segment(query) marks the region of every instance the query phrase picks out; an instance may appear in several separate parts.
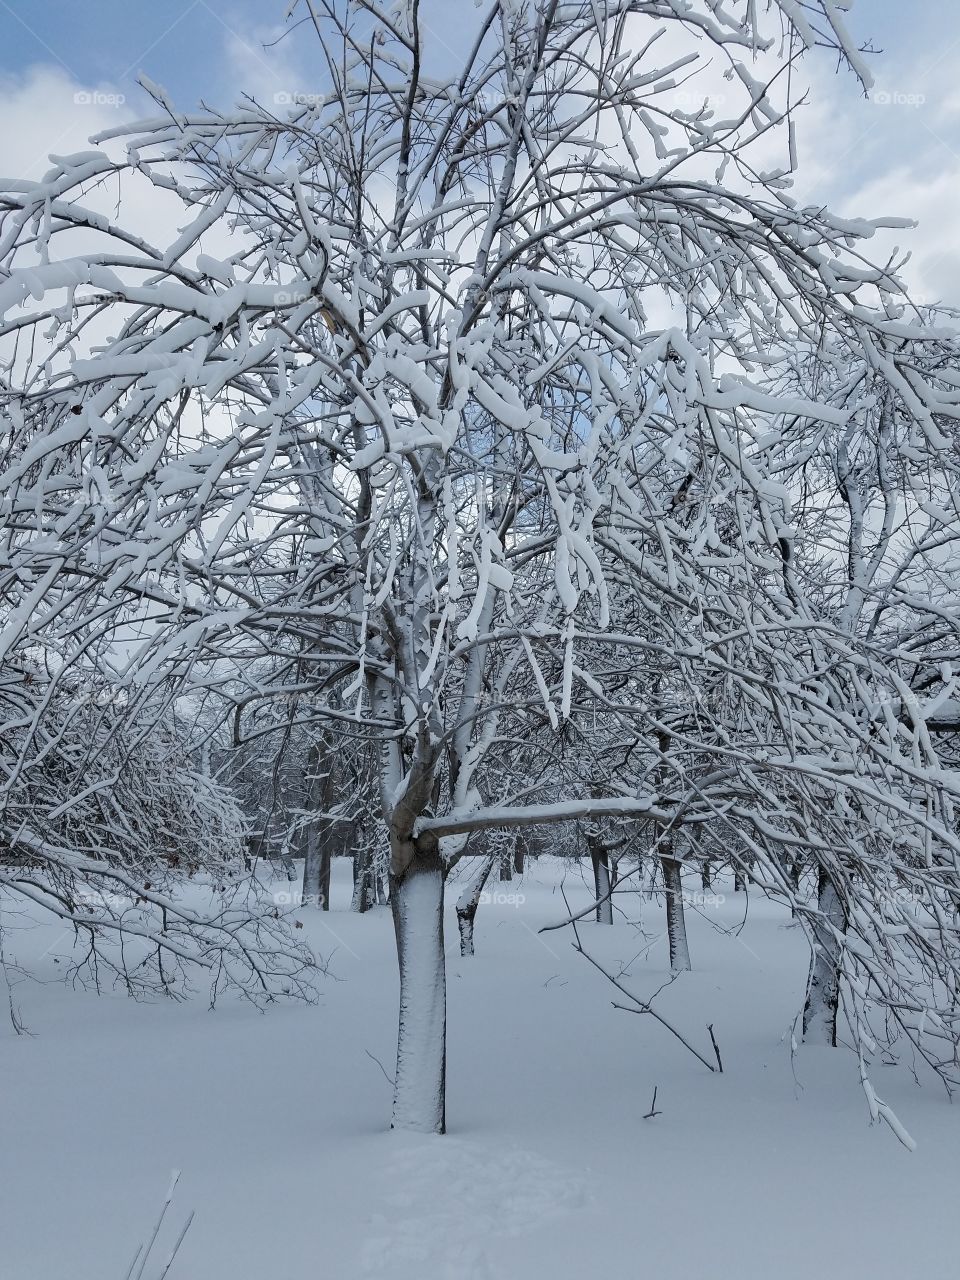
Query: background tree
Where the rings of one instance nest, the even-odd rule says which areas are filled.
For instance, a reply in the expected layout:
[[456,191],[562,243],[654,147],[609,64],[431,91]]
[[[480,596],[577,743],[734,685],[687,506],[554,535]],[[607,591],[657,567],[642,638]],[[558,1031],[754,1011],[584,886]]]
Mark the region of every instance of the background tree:
[[[78,663],[62,667],[45,647],[33,645],[14,652],[0,670],[2,790],[0,800],[0,891],[64,921],[73,931],[76,945],[68,976],[97,985],[117,980],[132,994],[177,994],[190,985],[190,974],[209,976],[212,995],[231,986],[258,1000],[282,993],[309,995],[313,956],[294,942],[272,905],[262,902],[242,871],[244,820],[232,794],[208,775],[191,751],[189,728],[168,712],[143,701],[132,716],[128,692]],[[198,873],[203,890],[184,893],[183,880]]]

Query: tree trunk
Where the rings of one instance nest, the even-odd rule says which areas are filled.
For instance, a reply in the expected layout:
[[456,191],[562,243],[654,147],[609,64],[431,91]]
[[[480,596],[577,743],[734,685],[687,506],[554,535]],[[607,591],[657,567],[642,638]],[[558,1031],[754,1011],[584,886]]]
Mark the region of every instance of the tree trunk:
[[307,832],[305,847],[302,886],[302,906],[318,906],[326,910],[328,903],[321,887],[322,873],[322,860],[320,835],[316,823],[312,823]]
[[284,871],[287,881],[291,883],[295,881],[296,877],[296,869],[293,857],[290,851],[289,844],[289,840],[285,840],[280,855],[280,861]]
[[329,823],[319,822],[311,822],[307,829],[306,847],[303,851],[303,906],[319,906],[321,911],[330,911],[330,836]]
[[391,1128],[441,1133],[445,1132],[446,1023],[443,923],[443,873],[439,853],[418,854],[403,877],[390,876],[390,896],[396,939],[400,974],[400,1010],[395,1087]]
[[371,905],[371,894],[373,869],[369,851],[365,849],[353,854],[353,893],[351,905],[352,910],[362,913],[366,912]]
[[840,987],[840,967],[842,947],[833,930],[845,932],[847,922],[843,901],[829,875],[821,867],[818,879],[818,910],[821,917],[814,923],[814,941],[803,1020],[803,1042],[836,1046]]
[[802,862],[800,858],[792,858],[789,864],[789,880],[792,888],[795,894],[799,892],[802,867]]
[[701,865],[701,884],[703,890],[708,891],[712,889],[712,863],[708,860],[704,860]]
[[734,892],[741,892],[745,891],[746,884],[745,873],[741,864],[739,861],[734,864]]
[[461,956],[474,956],[474,922],[484,885],[493,866],[494,857],[486,857],[479,873],[465,888],[457,901],[456,910],[460,935],[460,944]]
[[793,898],[791,905],[791,916],[795,919],[798,913],[797,902],[799,896],[802,867],[802,860],[798,857],[787,860],[787,875]]
[[524,866],[525,852],[522,833],[518,831],[516,838],[514,850],[513,861],[514,872],[518,875],[522,875],[524,871]]
[[499,863],[499,877],[500,881],[512,881],[513,869],[511,854],[505,851],[500,854]]
[[322,910],[326,911],[330,909],[330,893],[332,860],[330,839],[326,838],[321,843],[319,873],[319,904]]
[[[677,829],[665,829],[658,824],[654,828],[657,836],[656,849],[659,854],[665,891],[667,928],[669,947],[670,966],[672,973],[688,971],[692,968],[687,939],[684,909],[681,866],[676,856]],[[669,773],[668,762],[670,747],[670,735],[660,729],[657,734],[658,744],[661,755],[661,763],[657,770],[657,788],[664,787]]]
[[610,872],[608,851],[599,839],[591,837],[588,841],[594,875],[596,904],[596,919],[598,923],[613,925]]
[[[328,819],[314,818],[307,828],[305,845],[302,896],[303,904],[317,906],[323,910],[329,910],[332,830]],[[308,774],[307,801],[313,813],[327,811],[332,798],[333,771],[329,759],[325,759],[319,745],[313,745],[308,756]],[[320,774],[324,766],[328,772]]]
[[680,861],[671,856],[672,852],[661,855],[661,864],[666,894],[666,911],[671,972],[689,971],[692,967],[689,952],[685,923],[681,869]]

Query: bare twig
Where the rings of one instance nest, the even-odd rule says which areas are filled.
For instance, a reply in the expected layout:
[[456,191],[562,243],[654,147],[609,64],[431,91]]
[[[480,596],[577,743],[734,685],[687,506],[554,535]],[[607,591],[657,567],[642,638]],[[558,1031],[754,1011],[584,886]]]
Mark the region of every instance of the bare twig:
[[720,1053],[713,1029],[713,1024],[711,1023],[707,1027],[715,1053],[719,1072],[723,1074],[723,1067]]
[[188,1230],[191,1225],[195,1215],[195,1211],[191,1210],[176,1242],[159,1276],[159,1280],[164,1280],[168,1273]]
[[642,1117],[645,1119],[650,1119],[662,1113],[661,1111],[657,1110],[656,1105],[658,1090],[658,1086],[655,1085],[650,1110]]
[[[172,1201],[174,1191],[180,1176],[180,1170],[173,1170],[171,1180],[163,1203],[149,1240],[145,1247],[142,1242],[138,1247],[126,1275],[125,1280],[141,1280],[157,1239],[159,1232],[167,1211]],[[158,1280],[165,1280],[194,1218],[196,1211],[191,1211],[175,1243],[158,1275]]]
[[[613,1003],[613,1007],[635,1013],[649,1013],[687,1048],[710,1072],[716,1072],[717,1068],[712,1064],[687,1041],[684,1036],[665,1019],[647,1002],[643,1000],[628,989],[612,974],[601,965],[584,949],[575,921],[570,921],[576,940],[573,945],[575,950],[600,972],[620,991],[638,1007],[632,1008]],[[561,892],[569,913],[569,904],[562,886]]]
[[363,1049],[367,1056],[373,1060],[380,1069],[386,1079],[391,1086],[395,1086],[395,1082],[394,1078],[390,1076],[379,1059],[374,1056],[368,1049]]

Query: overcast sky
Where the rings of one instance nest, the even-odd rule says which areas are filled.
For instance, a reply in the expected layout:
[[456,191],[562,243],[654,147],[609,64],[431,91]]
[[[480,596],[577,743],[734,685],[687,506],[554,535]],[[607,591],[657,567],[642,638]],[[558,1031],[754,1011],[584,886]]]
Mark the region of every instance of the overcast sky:
[[[284,35],[283,0],[0,0],[0,170],[5,176],[40,177],[48,155],[81,150],[90,134],[126,118],[155,113],[136,81],[141,72],[163,86],[178,106],[186,110],[203,101],[226,107],[246,90],[269,102],[277,92],[310,92],[322,75],[316,44],[306,27]],[[872,95],[865,99],[852,75],[837,70],[827,54],[806,62],[805,72],[812,81],[811,102],[800,119],[799,193],[805,199],[827,202],[839,212],[866,216],[905,215],[919,219],[918,231],[896,234],[896,243],[910,244],[914,260],[907,272],[916,295],[922,301],[944,300],[960,306],[960,238],[956,231],[960,194],[960,0],[858,0],[848,18],[850,29],[880,52],[870,59],[876,81]],[[455,50],[475,17],[474,0],[423,0],[437,51]]]

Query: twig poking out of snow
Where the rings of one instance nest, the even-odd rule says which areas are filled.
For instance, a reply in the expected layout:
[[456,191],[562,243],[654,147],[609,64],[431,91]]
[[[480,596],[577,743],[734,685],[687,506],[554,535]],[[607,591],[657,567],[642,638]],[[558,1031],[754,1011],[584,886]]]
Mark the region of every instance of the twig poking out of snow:
[[723,1074],[723,1067],[719,1049],[713,1030],[713,1024],[708,1024],[707,1029],[711,1039],[717,1061],[718,1071]]
[[[608,979],[614,986],[638,1006],[634,1008],[613,1002],[613,1007],[621,1010],[640,1014],[649,1013],[687,1048],[710,1072],[717,1072],[718,1068],[700,1053],[665,1019],[655,1010],[649,1002],[644,1001],[626,988],[621,982],[584,949],[575,921],[571,918],[570,923],[573,929],[576,941],[573,945],[575,950]],[[569,915],[571,915],[565,892],[561,886],[561,892]]]
[[[171,1175],[171,1179],[166,1195],[149,1240],[145,1246],[142,1242],[138,1247],[126,1275],[125,1280],[143,1280],[146,1267],[149,1261],[167,1211],[172,1201],[175,1188],[180,1178],[180,1170],[174,1170]],[[157,1280],[163,1280],[167,1276],[196,1213],[191,1210],[172,1249],[157,1274]]]

